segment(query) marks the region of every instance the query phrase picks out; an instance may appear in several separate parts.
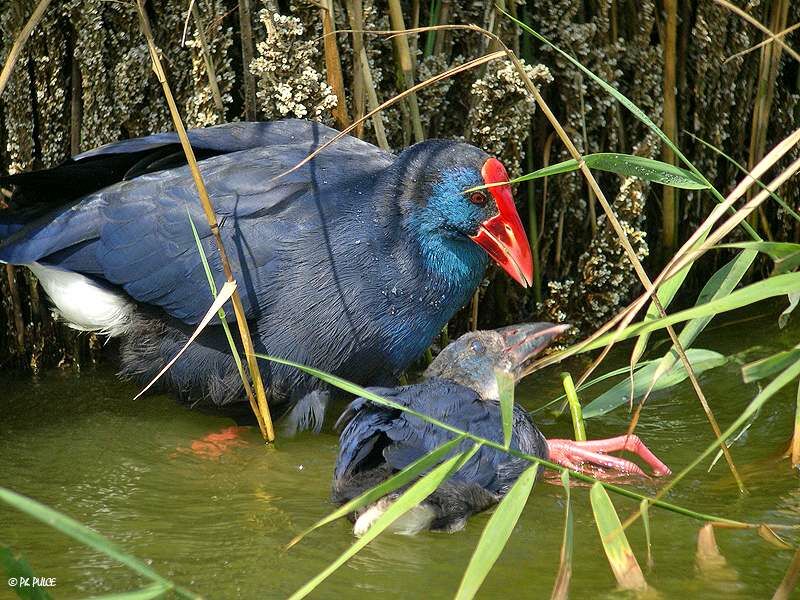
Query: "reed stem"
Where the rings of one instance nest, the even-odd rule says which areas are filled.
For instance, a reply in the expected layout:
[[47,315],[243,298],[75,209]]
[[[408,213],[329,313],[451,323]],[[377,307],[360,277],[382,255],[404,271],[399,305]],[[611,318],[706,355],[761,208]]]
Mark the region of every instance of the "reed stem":
[[350,124],[350,119],[348,113],[340,57],[335,33],[336,31],[333,15],[334,8],[332,0],[325,0],[320,12],[323,25],[323,31],[324,57],[327,81],[333,90],[337,98],[337,106],[331,111],[338,128],[347,128]]
[[191,7],[191,13],[194,20],[197,31],[197,35],[201,46],[201,50],[208,79],[209,86],[214,104],[221,121],[225,121],[225,110],[218,84],[218,80],[215,67],[206,36],[205,27],[196,2],[192,2]]
[[238,5],[243,71],[244,93],[244,107],[246,120],[251,121],[257,121],[256,89],[255,78],[249,69],[254,57],[254,46],[250,5],[250,0],[238,0]]
[[[396,35],[394,39],[395,50],[403,77],[405,90],[410,90],[414,85],[414,60],[410,50],[407,35]],[[416,142],[421,142],[425,138],[420,118],[419,108],[416,94],[412,91],[406,99],[409,110],[414,137]],[[400,0],[389,0],[390,21],[393,29],[401,32],[406,30]]]
[[40,0],[30,17],[21,30],[11,47],[0,75],[0,94],[1,96],[10,78],[11,74],[25,44],[33,29],[37,26],[44,14],[51,0]]
[[[235,283],[234,277],[221,236],[216,215],[203,180],[191,145],[164,72],[146,13],[143,0],[137,0],[137,7],[143,32],[148,44],[153,69],[161,85],[168,104],[175,128],[185,154],[209,226],[215,241],[226,280]],[[255,399],[247,381],[243,380],[244,387],[259,424],[262,434],[268,442],[274,441],[275,435],[260,371],[253,353],[255,352],[243,306],[237,289],[233,294],[231,299],[245,353],[247,357],[248,369],[255,388]]]
[[361,30],[363,26],[363,11],[362,0],[347,0],[347,12],[353,32],[353,71],[352,75],[353,85],[352,99],[353,111],[353,117],[357,124],[353,134],[362,140],[364,136],[364,123],[359,120],[365,115],[366,95],[366,87],[362,61],[362,54],[364,46],[364,39]]
[[[664,0],[664,11],[666,15],[666,21],[663,28],[664,34],[662,44],[664,60],[663,69],[663,131],[673,142],[677,142],[678,128],[676,88],[677,82],[676,66],[677,54],[677,31],[678,11],[677,0]],[[662,251],[667,254],[671,253],[677,245],[678,209],[678,191],[672,186],[663,186],[662,197]],[[676,164],[676,158],[673,151],[668,145],[664,144],[662,150],[662,160],[669,164]]]

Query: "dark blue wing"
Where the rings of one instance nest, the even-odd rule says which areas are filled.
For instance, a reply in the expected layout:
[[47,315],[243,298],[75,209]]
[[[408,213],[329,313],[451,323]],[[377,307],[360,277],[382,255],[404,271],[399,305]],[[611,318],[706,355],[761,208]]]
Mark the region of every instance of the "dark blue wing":
[[[0,246],[0,260],[20,264],[39,261],[96,276],[122,288],[134,299],[164,308],[168,313],[191,325],[200,321],[210,302],[210,290],[189,221],[190,216],[198,230],[218,287],[224,282],[221,261],[198,200],[196,189],[187,166],[144,175],[108,187],[44,217],[15,233]],[[305,166],[279,179],[275,179],[319,146],[317,141],[300,140],[302,133],[284,131],[277,139],[297,136],[292,144],[263,146],[208,158],[199,164],[220,222],[220,232],[240,287],[243,304],[248,317],[256,317],[262,304],[270,301],[270,283],[278,269],[282,251],[291,246],[300,235],[335,219],[339,211],[357,208],[357,203],[370,201],[371,194],[364,192],[364,182],[371,182],[391,163],[392,156],[371,145],[351,137],[344,137]],[[229,124],[220,138],[213,140],[206,129],[199,133],[209,143],[231,144],[237,129]],[[130,144],[156,143],[163,137],[151,136],[157,140],[131,140]]]
[[[262,122],[237,122],[223,124],[206,128],[194,129],[187,132],[190,143],[195,150],[208,150],[221,154],[267,146],[287,145],[312,142],[320,145],[332,138],[340,132],[321,124],[297,119],[287,119],[278,121]],[[87,151],[73,157],[74,162],[102,156],[121,154],[136,154],[146,151],[152,151],[170,145],[177,145],[181,142],[175,132],[165,132],[143,137],[118,141]]]
[[[453,438],[455,434],[402,411],[381,407],[360,398],[350,405],[343,418],[350,419],[340,438],[341,450],[338,458],[335,476],[337,480],[344,475],[375,466],[378,462],[385,462],[398,471]],[[473,390],[453,382],[436,379],[431,379],[415,385],[386,390],[378,393],[408,407],[460,429],[497,442],[502,442],[502,430],[499,406],[496,402],[485,401]],[[452,478],[479,485],[494,492],[502,493],[530,463],[484,446]],[[512,448],[538,456],[546,457],[546,441],[522,409],[515,409],[514,429],[512,439]],[[467,450],[473,442],[466,440],[458,450]]]

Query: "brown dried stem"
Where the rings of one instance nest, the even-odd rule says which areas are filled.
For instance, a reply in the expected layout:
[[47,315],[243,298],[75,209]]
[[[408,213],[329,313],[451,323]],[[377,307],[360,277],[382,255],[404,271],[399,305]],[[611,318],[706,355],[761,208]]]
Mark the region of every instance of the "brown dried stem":
[[[209,226],[214,238],[227,282],[235,282],[233,274],[221,236],[216,215],[203,180],[191,145],[163,69],[144,6],[144,0],[137,0],[137,7],[143,32],[147,42],[152,62],[153,69],[161,85],[168,104],[175,128],[185,154]],[[243,385],[263,435],[267,441],[272,442],[275,436],[264,387],[254,353],[255,352],[247,321],[238,291],[234,291],[231,300],[245,353],[247,357],[248,369],[255,388],[255,398],[248,381],[244,377]]]
[[12,45],[0,75],[0,94],[1,96],[9,80],[15,65],[28,38],[43,16],[51,0],[40,0],[30,17],[23,27]]
[[[395,50],[404,80],[404,85],[407,91],[414,87],[414,60],[411,54],[407,36],[399,35],[394,38]],[[424,141],[424,137],[416,94],[412,91],[406,98],[409,109],[414,136],[416,142]],[[405,31],[405,25],[400,0],[389,0],[389,12],[391,24],[394,30]]]
[[255,77],[249,69],[254,57],[254,46],[252,26],[252,20],[250,8],[250,0],[238,0],[240,33],[243,68],[244,94],[244,100],[245,116],[248,121],[253,121],[257,120],[256,90]]
[[[677,0],[664,0],[664,11],[666,15],[666,21],[663,28],[663,39],[662,43],[664,60],[663,85],[663,131],[673,142],[677,142],[678,126],[676,91],[677,29],[678,13]],[[678,206],[678,194],[676,188],[669,186],[662,186],[663,191],[662,200],[662,241],[665,251],[673,251],[677,244]],[[662,150],[662,159],[669,164],[675,164],[675,154],[668,145],[664,144]]]
[[325,0],[320,12],[323,25],[324,41],[324,58],[326,70],[326,80],[333,90],[337,98],[337,105],[332,111],[335,122],[339,128],[350,126],[350,120],[347,109],[344,84],[339,53],[335,34],[336,30],[333,17],[333,5],[332,0]]
[[216,110],[221,119],[225,119],[225,110],[218,84],[218,79],[216,75],[216,71],[206,37],[205,26],[196,3],[192,1],[191,6],[191,14],[194,19],[205,67],[207,74],[210,89]]

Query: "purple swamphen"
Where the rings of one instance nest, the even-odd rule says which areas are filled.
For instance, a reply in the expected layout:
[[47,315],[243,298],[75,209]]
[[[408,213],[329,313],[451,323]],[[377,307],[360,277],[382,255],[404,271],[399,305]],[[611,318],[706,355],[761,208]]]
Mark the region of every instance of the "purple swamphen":
[[[547,323],[533,323],[465,334],[445,348],[428,367],[421,383],[395,388],[369,388],[376,394],[474,435],[500,443],[503,439],[496,370],[502,370],[518,380],[531,360],[568,326]],[[343,505],[453,438],[455,434],[398,409],[388,408],[359,397],[350,404],[338,422],[343,427],[334,475],[332,499]],[[484,445],[477,453],[423,502],[406,513],[392,525],[394,532],[411,534],[427,529],[453,532],[462,529],[470,515],[496,504],[531,463]],[[605,453],[624,450],[635,453],[649,465],[655,476],[669,475],[670,470],[634,435],[581,442],[563,439],[546,440],[524,409],[514,404],[511,449],[558,463],[574,470],[586,470],[597,476],[646,475],[634,462]],[[355,536],[363,535],[401,493],[400,489],[353,514]],[[454,452],[468,449],[474,443],[467,438]]]
[[[428,140],[395,155],[347,135],[294,171],[285,173],[339,132],[301,119],[260,123],[231,123],[188,133],[220,222],[220,231],[237,280],[257,351],[320,368],[361,384],[390,385],[424,351],[456,311],[466,304],[480,283],[490,258],[524,287],[532,282],[532,262],[529,245],[508,184],[466,193],[470,188],[509,180],[501,163],[476,147],[454,141]],[[121,375],[146,383],[176,354],[213,301],[188,217],[196,223],[218,287],[225,282],[219,256],[197,198],[197,192],[175,133],[163,133],[106,145],[79,155],[52,169],[0,177],[0,185],[11,190],[10,210],[0,211],[0,262],[28,266],[36,274],[61,318],[75,328],[121,337]],[[167,373],[162,385],[182,395],[219,405],[242,399],[241,383],[221,326],[213,322]],[[291,429],[319,428],[332,392],[325,384],[290,367],[265,363],[260,366],[273,407],[288,414]]]

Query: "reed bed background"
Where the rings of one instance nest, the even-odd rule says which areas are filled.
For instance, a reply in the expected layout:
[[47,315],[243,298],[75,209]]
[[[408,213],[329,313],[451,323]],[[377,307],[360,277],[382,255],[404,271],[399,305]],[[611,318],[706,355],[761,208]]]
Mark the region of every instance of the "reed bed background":
[[[384,30],[453,23],[473,23],[497,34],[525,63],[527,72],[580,153],[621,152],[674,162],[672,150],[582,71],[484,2],[333,2],[245,3],[199,0],[188,16],[186,2],[159,2],[145,5],[175,103],[188,128],[237,119],[297,116],[344,127],[412,85],[499,48],[496,41],[469,31],[443,29],[396,37],[331,32],[349,29]],[[772,143],[788,135],[798,111],[798,63],[781,44],[792,47],[796,29],[747,53],[768,35],[728,7],[710,0],[681,3],[677,17],[656,2],[564,2],[501,4],[619,90],[653,119],[723,194],[742,177],[738,166],[705,145],[720,149],[746,169],[752,169]],[[0,104],[0,168],[14,171],[50,166],[75,153],[113,140],[174,128],[158,79],[152,77],[147,45],[133,4],[95,0],[52,3],[18,57]],[[606,322],[637,292],[641,284],[591,185],[577,172],[522,184],[517,192],[536,248],[536,286],[526,294],[492,272],[475,303],[452,322],[451,336],[472,326],[489,327],[533,317],[574,323],[574,340]],[[388,148],[399,149],[423,137],[462,137],[500,157],[514,176],[572,158],[529,96],[511,61],[494,61],[426,86],[357,126],[355,133]],[[612,174],[598,174],[598,180],[646,272],[655,272],[700,223],[715,203],[710,194],[697,190],[678,190]],[[22,271],[7,267],[0,283],[0,365],[35,368],[91,362],[103,355],[98,341],[54,325],[35,282]],[[764,240],[800,241],[800,222],[792,216],[800,191],[793,179],[779,191],[784,205],[766,202],[748,222]],[[746,14],[777,34],[800,19],[800,7],[781,2],[745,5]],[[3,61],[37,4],[4,0],[0,5]],[[677,302],[684,307],[713,271],[731,256],[720,251],[691,273]],[[761,260],[747,279],[766,275],[770,262]],[[799,155],[796,147],[781,162],[787,164]]]

